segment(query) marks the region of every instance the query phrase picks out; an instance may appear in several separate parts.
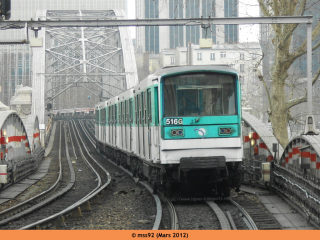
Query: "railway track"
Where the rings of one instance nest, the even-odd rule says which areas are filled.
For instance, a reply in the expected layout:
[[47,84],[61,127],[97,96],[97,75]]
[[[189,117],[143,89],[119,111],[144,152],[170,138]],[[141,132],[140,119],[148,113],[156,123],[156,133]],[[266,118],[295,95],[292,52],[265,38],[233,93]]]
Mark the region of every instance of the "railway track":
[[[199,225],[194,228],[189,228],[187,224],[183,224],[183,222],[179,220],[176,208],[176,206],[168,201],[167,205],[170,210],[170,222],[171,224],[170,229],[232,229],[244,229],[238,227],[229,211],[224,211],[220,210],[220,213],[213,214],[212,210],[212,214],[220,217],[213,218],[211,217],[204,218],[207,219],[214,219],[211,224],[209,223],[209,227],[204,227],[202,222],[198,220]],[[94,148],[95,144],[93,133],[93,129],[90,122],[89,124],[86,120],[82,120],[78,123],[80,127],[76,127],[75,121],[73,121],[72,127],[68,126],[68,128],[77,129],[79,137],[80,139],[80,130],[86,135],[86,139],[84,144],[88,147],[87,151],[88,155],[97,155],[97,154]],[[155,222],[152,229],[159,229],[162,216],[161,211],[162,206],[159,203],[157,206],[157,214],[155,218]],[[247,229],[256,229],[255,225],[248,215],[245,210],[238,210],[243,213],[241,217],[247,219],[242,221],[244,221],[248,227]],[[219,208],[215,203],[211,202],[207,202],[207,207],[203,202],[200,208],[207,209],[202,212],[209,212],[207,208],[210,206],[216,205],[213,209],[219,209]],[[121,167],[119,168],[131,176],[133,175],[125,169]],[[116,164],[110,160],[111,161],[107,160],[111,163],[116,167]],[[158,197],[154,194],[152,194],[155,199]],[[146,185],[142,182],[138,182],[142,185]],[[230,201],[232,205],[238,205]],[[254,211],[250,213],[254,215]],[[159,202],[159,199],[154,201]],[[221,226],[218,228],[215,225]],[[196,210],[197,214],[200,212]],[[193,224],[197,223],[196,220]],[[150,188],[150,192],[153,192]]]
[[[34,196],[8,208],[0,212],[0,226],[5,225],[30,213],[34,211],[35,209],[40,208],[46,204],[47,204],[55,199],[55,197],[50,197],[57,188],[64,189],[67,191],[66,186],[67,183],[66,180],[62,180],[63,169],[63,165],[61,157],[62,140],[62,128],[60,124],[60,130],[56,133],[60,135],[59,142],[57,142],[58,148],[59,149],[58,158],[59,160],[57,165],[58,169],[58,176],[54,182],[50,185],[51,181],[48,185],[50,187],[42,192]],[[65,175],[67,175],[67,171],[65,168]],[[71,172],[70,176],[75,174]],[[70,182],[74,181],[73,178]]]
[[[104,168],[104,179],[108,179],[103,185],[98,174],[89,176],[90,174],[87,166],[91,166],[89,162],[85,163],[81,161],[77,161],[75,164],[71,164],[69,154],[67,140],[68,142],[67,134],[64,134],[66,139],[62,138],[63,134],[60,134],[61,138],[60,145],[65,145],[66,149],[66,154],[60,158],[67,159],[69,168],[73,170],[72,165],[76,166],[75,177],[69,177],[65,170],[60,180],[61,189],[56,192],[50,199],[50,201],[55,200],[54,203],[42,202],[39,206],[35,205],[31,208],[33,213],[25,216],[21,220],[22,213],[16,215],[17,220],[6,218],[7,224],[2,226],[2,229],[36,229],[34,228],[48,229],[60,227],[65,227],[65,219],[71,216],[81,216],[81,212],[91,208],[90,203],[98,201],[100,197],[99,193],[110,183],[111,179],[106,170]],[[66,133],[68,128],[65,124],[61,133]],[[83,158],[85,157],[81,149],[79,148]],[[59,155],[60,157],[62,148],[60,146]],[[61,163],[62,169],[66,164]],[[64,182],[68,182],[68,184],[63,184]],[[64,193],[65,195],[61,197]]]
[[[105,164],[108,163],[110,164],[119,171],[126,174],[133,179],[149,192],[149,196],[151,196],[156,206],[156,212],[152,229],[155,230],[159,229],[161,221],[162,213],[162,208],[159,196],[158,195],[153,193],[153,191],[146,183],[142,181],[138,181],[133,176],[131,172],[130,172],[126,169],[122,167],[117,165],[116,163],[111,160],[105,158],[107,157],[103,156],[102,155],[103,158],[107,160],[108,161],[102,161],[100,162]],[[100,155],[95,148],[95,143],[93,131],[95,130],[85,123],[88,121],[84,120],[79,120],[79,126],[81,126],[81,130],[86,137],[86,143],[89,149],[90,154],[95,155]]]
[[250,215],[258,230],[281,230],[282,228],[278,221],[275,218],[265,207],[264,205],[260,203],[259,199],[255,196],[250,194],[243,194],[235,196],[233,201],[236,205],[237,204],[243,208],[242,212],[244,216],[246,214]]

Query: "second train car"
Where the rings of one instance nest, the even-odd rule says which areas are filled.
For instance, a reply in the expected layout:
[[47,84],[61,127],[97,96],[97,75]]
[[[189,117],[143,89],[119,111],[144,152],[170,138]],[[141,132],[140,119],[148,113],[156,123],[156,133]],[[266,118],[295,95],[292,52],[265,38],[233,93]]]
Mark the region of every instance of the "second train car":
[[236,70],[228,66],[209,65],[211,66],[179,66],[159,69],[134,87],[110,99],[95,106],[96,112],[95,127],[97,148],[119,164],[130,169],[137,176],[148,179],[155,189],[160,187],[168,193],[174,189],[179,189],[185,191],[203,191],[212,193],[219,196],[230,196],[230,188],[239,189],[241,178],[241,164],[243,155],[241,129],[241,88]]

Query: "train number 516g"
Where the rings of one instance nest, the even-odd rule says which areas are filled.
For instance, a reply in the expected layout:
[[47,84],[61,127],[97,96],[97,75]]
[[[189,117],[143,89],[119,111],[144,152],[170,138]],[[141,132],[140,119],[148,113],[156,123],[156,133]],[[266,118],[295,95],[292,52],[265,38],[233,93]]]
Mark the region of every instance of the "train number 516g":
[[181,119],[173,118],[167,118],[166,121],[166,125],[182,125],[183,123],[183,119],[179,118]]

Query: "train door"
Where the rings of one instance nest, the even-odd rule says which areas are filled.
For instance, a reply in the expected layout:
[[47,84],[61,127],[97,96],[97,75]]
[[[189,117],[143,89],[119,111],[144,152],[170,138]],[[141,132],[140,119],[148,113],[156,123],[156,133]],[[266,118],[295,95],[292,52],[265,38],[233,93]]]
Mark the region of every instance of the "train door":
[[147,92],[147,112],[148,116],[147,121],[147,131],[148,139],[147,143],[148,155],[148,159],[151,159],[151,146],[152,142],[151,137],[152,113],[151,95],[151,89],[148,89]]

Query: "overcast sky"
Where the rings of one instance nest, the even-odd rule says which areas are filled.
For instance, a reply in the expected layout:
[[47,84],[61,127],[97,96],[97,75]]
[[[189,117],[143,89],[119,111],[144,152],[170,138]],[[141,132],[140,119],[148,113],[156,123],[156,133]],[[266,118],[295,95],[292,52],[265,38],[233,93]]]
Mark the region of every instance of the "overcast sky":
[[[259,17],[259,8],[257,0],[239,0],[239,17]],[[240,25],[240,42],[258,42],[259,25],[250,26],[252,25]],[[135,0],[127,0],[128,6],[128,18],[130,19],[134,19],[135,17]],[[131,27],[131,34],[134,39],[136,34],[135,30],[135,27]]]

